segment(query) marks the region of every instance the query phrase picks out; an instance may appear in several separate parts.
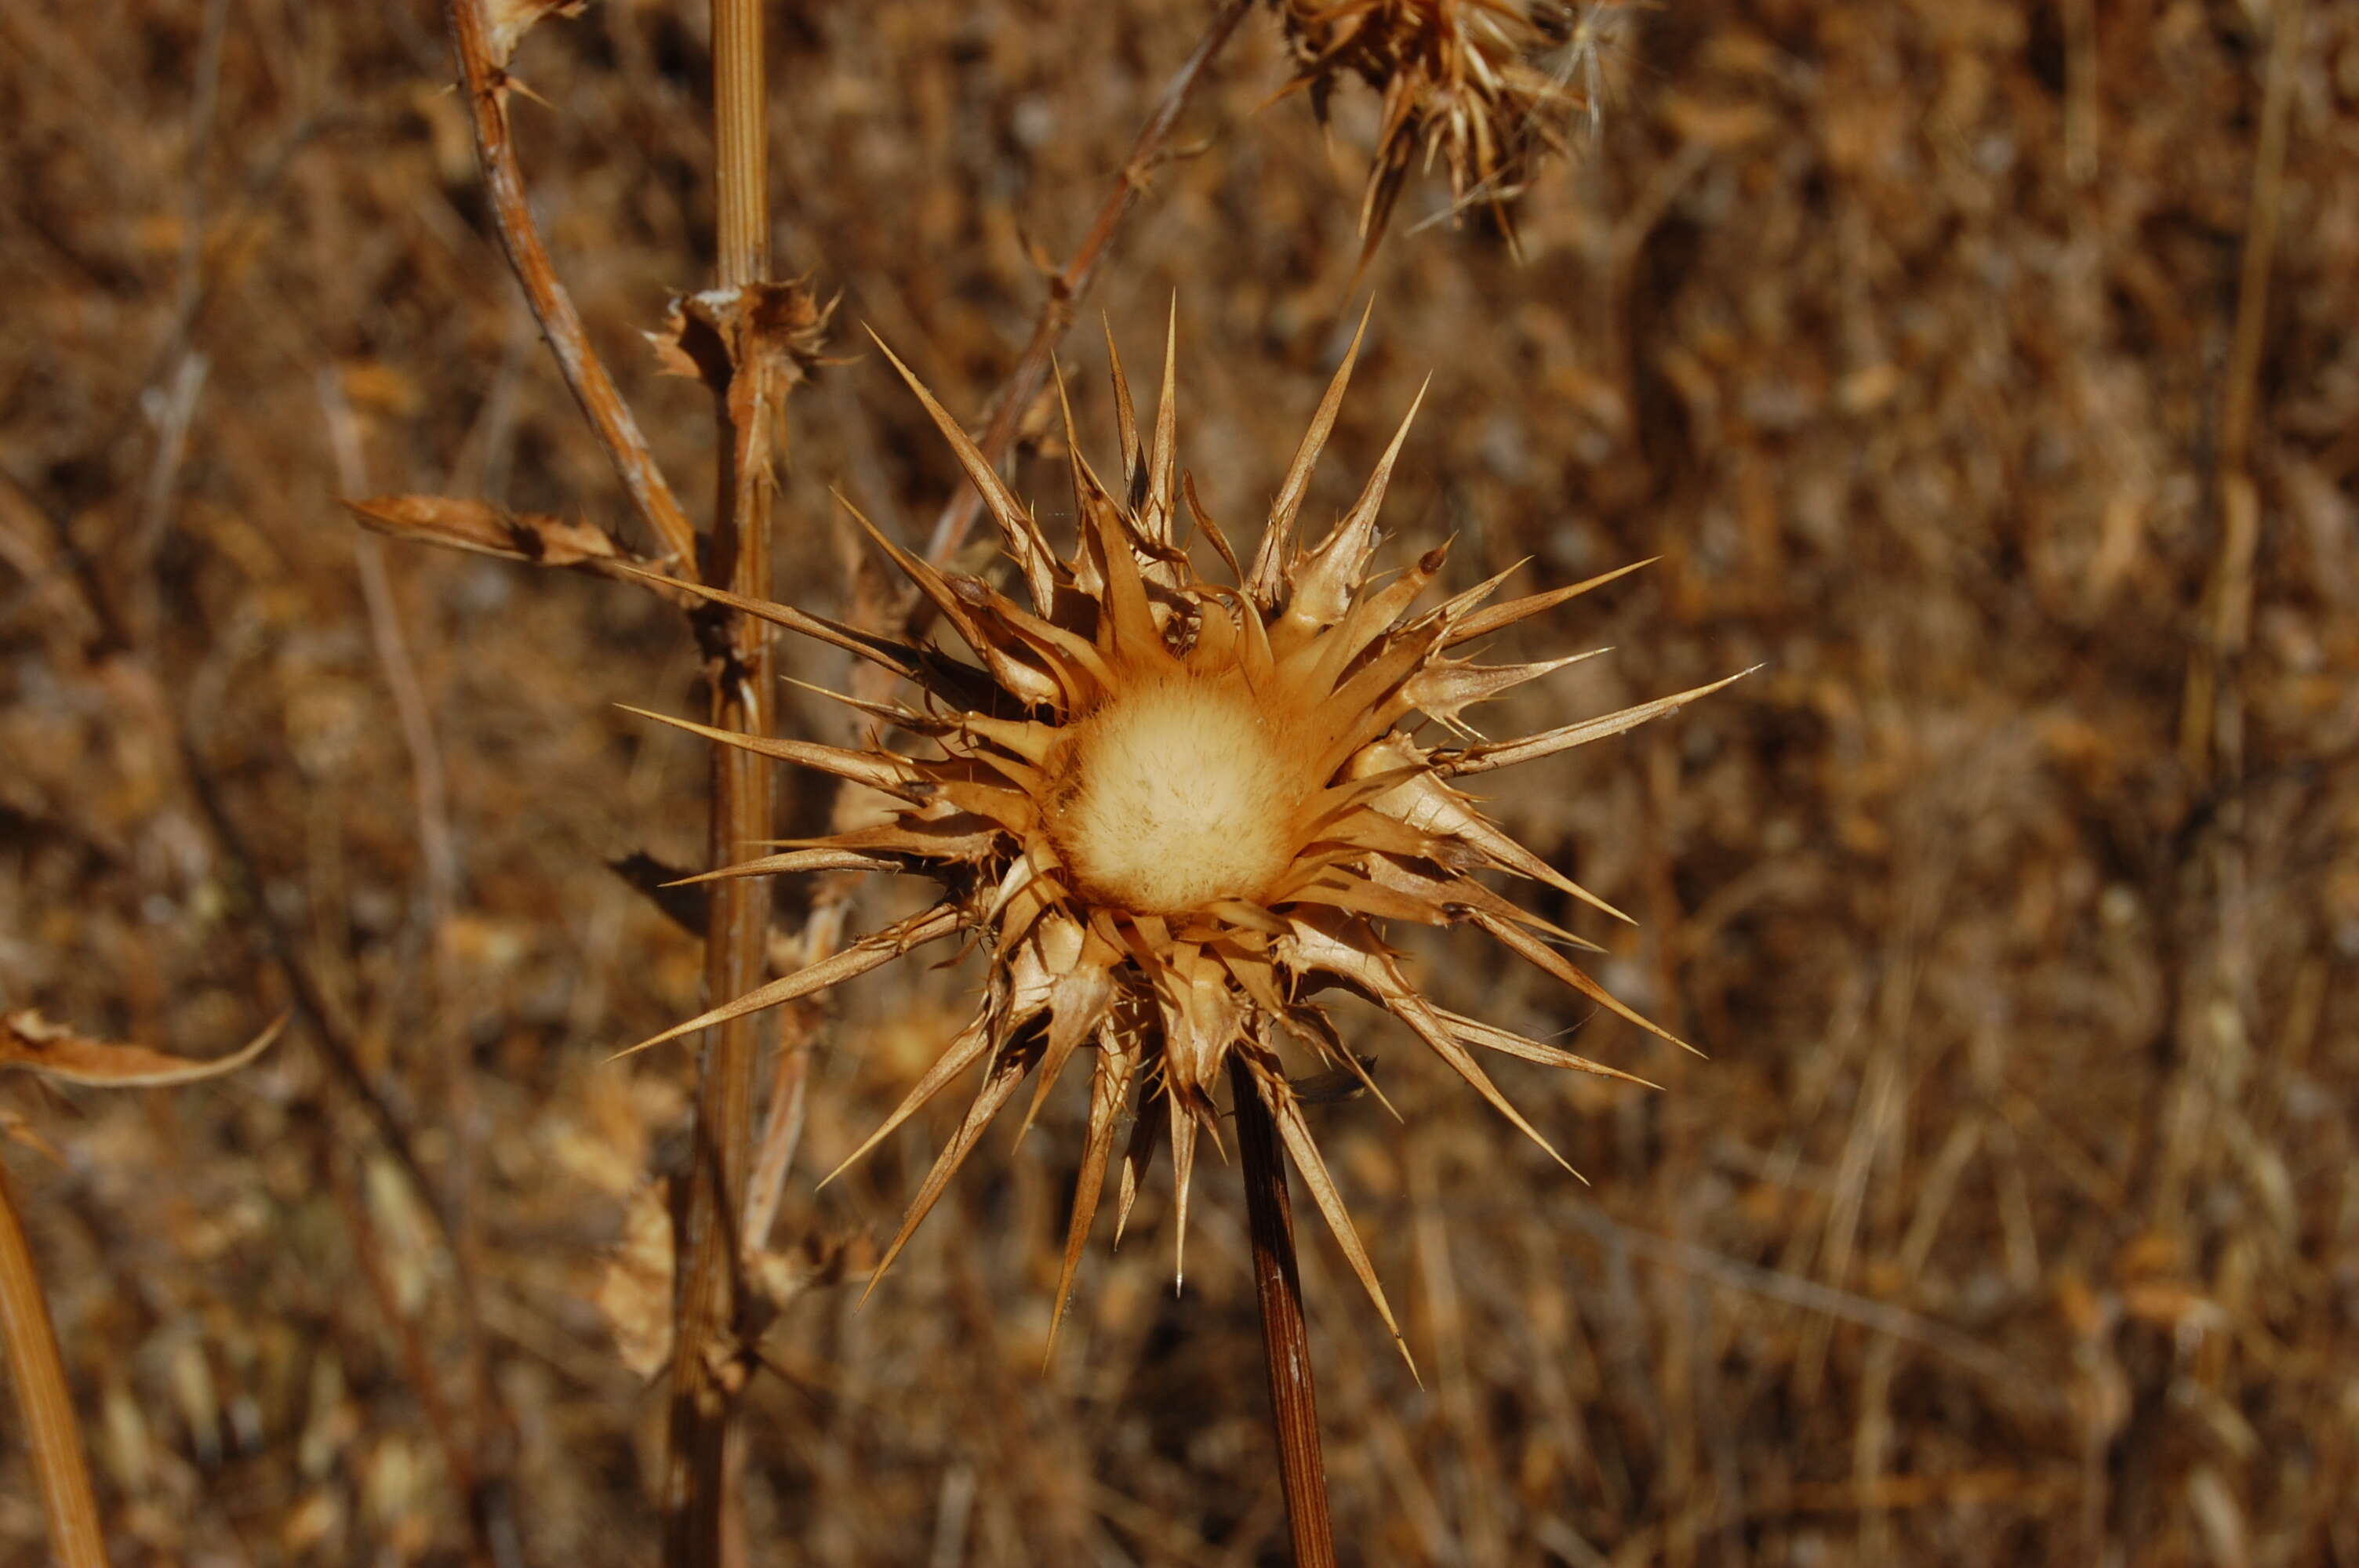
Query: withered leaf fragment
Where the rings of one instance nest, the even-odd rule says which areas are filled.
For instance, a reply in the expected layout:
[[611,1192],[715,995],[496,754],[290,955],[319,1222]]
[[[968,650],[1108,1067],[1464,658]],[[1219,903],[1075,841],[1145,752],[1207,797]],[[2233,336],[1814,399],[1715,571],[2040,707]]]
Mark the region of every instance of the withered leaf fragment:
[[240,1050],[212,1060],[194,1061],[136,1044],[112,1043],[84,1037],[29,1009],[0,1016],[0,1069],[21,1068],[53,1080],[103,1087],[170,1087],[230,1074],[254,1061],[277,1040],[288,1019],[284,1013]]
[[343,503],[366,527],[382,534],[513,560],[554,567],[596,565],[625,559],[624,551],[596,525],[538,514],[520,513],[481,500],[422,495],[398,495]]

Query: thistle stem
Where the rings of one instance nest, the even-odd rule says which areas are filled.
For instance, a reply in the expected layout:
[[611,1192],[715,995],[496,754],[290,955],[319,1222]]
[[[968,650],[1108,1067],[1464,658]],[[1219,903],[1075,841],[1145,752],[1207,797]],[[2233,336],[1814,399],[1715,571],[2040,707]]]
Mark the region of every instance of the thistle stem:
[[[739,1230],[750,1155],[756,1034],[755,1019],[741,1016],[710,1031],[700,1059],[693,1162],[690,1180],[672,1368],[671,1448],[664,1495],[667,1568],[703,1568],[744,1559],[735,1545],[734,1428],[743,1378],[744,1292]],[[766,146],[767,109],[761,0],[712,0],[717,282],[726,291],[766,281],[769,259]],[[737,399],[731,385],[718,394],[719,513],[701,571],[705,580],[752,599],[769,597],[770,492],[760,443],[737,426],[768,417],[761,401]],[[766,733],[772,673],[768,639],[749,617],[729,616],[702,622],[715,727],[756,734]],[[705,972],[708,993],[716,1000],[742,995],[762,979],[769,903],[758,884],[734,879],[713,884],[708,907]],[[769,770],[762,760],[736,747],[716,746],[712,756],[710,834],[712,864],[724,865],[770,832]]]
[[1248,1210],[1253,1257],[1280,1469],[1297,1568],[1335,1568],[1336,1562],[1312,1368],[1303,1311],[1287,1180],[1276,1126],[1248,1065],[1233,1059],[1231,1074]]

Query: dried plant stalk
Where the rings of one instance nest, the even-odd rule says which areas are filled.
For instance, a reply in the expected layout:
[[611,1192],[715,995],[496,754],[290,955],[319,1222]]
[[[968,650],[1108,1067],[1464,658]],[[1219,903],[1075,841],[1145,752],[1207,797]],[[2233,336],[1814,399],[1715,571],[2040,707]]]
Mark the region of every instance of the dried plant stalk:
[[[744,1299],[739,1234],[751,1138],[756,1021],[741,1016],[723,1022],[709,1034],[700,1066],[686,1227],[679,1238],[679,1292],[672,1367],[671,1454],[665,1486],[666,1562],[677,1568],[720,1563],[734,1516],[731,1441],[738,1390]],[[713,0],[718,289],[735,297],[740,323],[768,268],[765,80],[760,0]],[[767,446],[775,385],[756,358],[740,352],[717,391],[720,515],[704,572],[706,580],[749,598],[767,595],[771,492]],[[714,607],[701,619],[716,728],[756,738],[766,734],[773,672],[766,634],[757,621]],[[706,932],[706,984],[715,998],[738,995],[762,979],[769,901],[756,884],[731,881],[712,890]],[[720,747],[711,756],[710,847],[713,864],[723,865],[770,834],[769,772],[766,759],[744,748]]]
[[591,344],[583,323],[559,279],[531,215],[508,124],[506,99],[511,85],[505,65],[522,32],[550,7],[532,5],[506,7],[516,18],[495,27],[484,0],[448,0],[448,22],[463,80],[470,121],[501,242],[561,372],[640,513],[666,553],[685,562],[694,558],[695,532],[645,441],[635,418]]
[[0,1332],[49,1524],[52,1550],[65,1568],[107,1568],[108,1561],[76,1417],[42,1288],[5,1171],[0,1169]]
[[1231,1080],[1249,1219],[1254,1267],[1280,1468],[1297,1568],[1332,1568],[1336,1562],[1312,1366],[1303,1307],[1289,1200],[1277,1126],[1250,1069],[1239,1059],[1231,1063]]

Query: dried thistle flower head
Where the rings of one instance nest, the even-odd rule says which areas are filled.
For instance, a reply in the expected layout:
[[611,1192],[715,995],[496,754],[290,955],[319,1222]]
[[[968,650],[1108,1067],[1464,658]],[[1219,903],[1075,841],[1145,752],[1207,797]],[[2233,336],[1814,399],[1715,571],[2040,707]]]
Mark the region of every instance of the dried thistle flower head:
[[1364,193],[1359,230],[1370,252],[1381,237],[1409,171],[1441,162],[1449,172],[1455,212],[1477,206],[1490,210],[1512,241],[1509,207],[1545,156],[1566,151],[1571,124],[1596,116],[1603,97],[1603,66],[1628,17],[1623,0],[1276,0],[1299,69],[1288,89],[1307,88],[1321,121],[1336,81],[1353,73],[1383,95],[1378,140]]
[[[1378,510],[1408,427],[1406,418],[1353,508],[1312,547],[1297,543],[1298,513],[1358,353],[1356,336],[1299,448],[1251,561],[1241,560],[1178,470],[1169,344],[1152,437],[1141,440],[1117,358],[1114,366],[1122,459],[1119,486],[1102,483],[1065,424],[1080,539],[1064,558],[949,414],[893,359],[979,489],[1024,589],[1021,603],[976,578],[945,574],[859,522],[973,652],[976,665],[779,605],[696,590],[880,665],[916,689],[913,704],[846,700],[879,722],[868,750],[748,737],[673,719],[680,728],[871,786],[891,803],[887,819],[708,874],[716,878],[850,869],[921,872],[942,885],[940,901],[835,955],[665,1032],[648,1045],[810,994],[954,935],[979,939],[991,961],[976,1014],[848,1166],[970,1068],[983,1066],[982,1086],[878,1266],[880,1277],[1026,1076],[1038,1078],[1026,1126],[1065,1066],[1085,1050],[1093,1060],[1088,1132],[1055,1313],[1060,1321],[1125,1111],[1137,1106],[1120,1178],[1117,1238],[1158,1143],[1169,1141],[1183,1249],[1190,1176],[1200,1132],[1218,1138],[1214,1095],[1232,1061],[1244,1063],[1322,1213],[1389,1327],[1394,1320],[1305,1121],[1288,1053],[1325,1074],[1366,1075],[1315,998],[1332,989],[1385,1007],[1529,1138],[1556,1152],[1494,1087],[1474,1049],[1620,1077],[1627,1076],[1440,1007],[1408,983],[1384,923],[1472,924],[1564,984],[1659,1035],[1560,955],[1560,946],[1600,950],[1516,905],[1479,879],[1487,871],[1537,881],[1614,913],[1484,817],[1455,781],[1617,733],[1718,688],[1725,681],[1517,741],[1485,741],[1463,722],[1465,709],[1573,660],[1492,667],[1450,654],[1623,574],[1487,606],[1506,574],[1420,611],[1447,550],[1432,549],[1386,583],[1371,579]],[[1188,552],[1182,505],[1231,580],[1208,579]],[[1430,750],[1412,736],[1422,717],[1462,742]],[[905,751],[884,743],[886,730],[922,742]]]

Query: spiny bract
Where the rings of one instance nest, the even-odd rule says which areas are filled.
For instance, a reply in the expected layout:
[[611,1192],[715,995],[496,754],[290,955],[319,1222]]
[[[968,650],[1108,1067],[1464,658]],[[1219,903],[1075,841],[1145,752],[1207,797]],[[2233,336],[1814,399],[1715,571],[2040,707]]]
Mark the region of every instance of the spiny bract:
[[[1370,579],[1377,512],[1409,423],[1406,418],[1356,503],[1315,546],[1297,544],[1296,519],[1360,347],[1356,335],[1295,455],[1251,561],[1240,559],[1177,468],[1171,351],[1152,437],[1142,442],[1117,357],[1113,365],[1123,463],[1118,490],[1100,481],[1065,424],[1080,539],[1065,559],[946,410],[893,358],[982,494],[1029,604],[976,578],[943,573],[859,522],[973,652],[977,665],[778,605],[697,591],[878,664],[916,688],[916,706],[845,699],[880,722],[868,751],[679,727],[869,786],[891,802],[887,819],[709,874],[737,877],[849,869],[919,872],[940,881],[941,901],[832,957],[669,1030],[648,1045],[815,992],[962,932],[980,937],[991,958],[979,1011],[853,1161],[973,1065],[984,1065],[982,1087],[878,1266],[881,1276],[1027,1075],[1038,1077],[1025,1124],[1077,1052],[1093,1054],[1088,1132],[1053,1321],[1060,1321],[1125,1108],[1138,1105],[1120,1177],[1117,1237],[1158,1142],[1169,1141],[1183,1247],[1190,1174],[1200,1132],[1217,1136],[1215,1089],[1232,1060],[1245,1063],[1304,1180],[1388,1327],[1397,1327],[1310,1134],[1278,1049],[1283,1038],[1330,1071],[1365,1075],[1313,996],[1329,988],[1369,998],[1393,1013],[1518,1129],[1556,1153],[1491,1083],[1473,1048],[1622,1077],[1570,1053],[1444,1010],[1412,987],[1381,934],[1384,921],[1473,925],[1574,989],[1651,1031],[1559,952],[1558,945],[1597,950],[1477,881],[1484,870],[1532,879],[1617,914],[1486,819],[1451,781],[1555,753],[1672,710],[1725,681],[1522,740],[1487,742],[1462,722],[1464,709],[1569,662],[1487,666],[1449,654],[1623,574],[1484,607],[1506,574],[1419,612],[1414,606],[1444,565],[1438,547],[1379,587]],[[1183,544],[1182,506],[1233,581],[1201,577]],[[1420,715],[1463,742],[1430,751],[1411,736]],[[924,757],[886,746],[886,730],[931,742]]]

